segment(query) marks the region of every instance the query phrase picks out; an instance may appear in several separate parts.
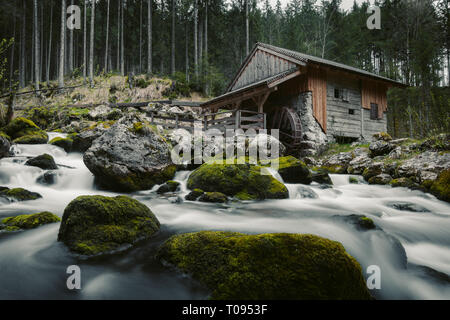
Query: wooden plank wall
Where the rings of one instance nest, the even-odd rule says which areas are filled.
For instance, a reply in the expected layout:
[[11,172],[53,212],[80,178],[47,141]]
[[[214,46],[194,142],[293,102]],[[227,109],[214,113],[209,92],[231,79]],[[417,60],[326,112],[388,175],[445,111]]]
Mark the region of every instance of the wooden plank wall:
[[309,66],[307,71],[308,77],[308,91],[311,91],[313,96],[313,114],[315,118],[321,126],[325,133],[327,129],[326,124],[327,126],[327,75],[326,70],[318,67],[313,66]]
[[257,50],[244,68],[238,79],[236,81],[230,91],[241,88],[253,83],[257,82],[293,68],[297,66],[295,64],[287,60],[283,59],[261,50]]
[[379,119],[383,117],[383,113],[387,111],[387,91],[388,89],[386,85],[376,81],[366,80],[362,80],[362,104],[363,108],[370,110],[371,103],[375,103],[378,104]]

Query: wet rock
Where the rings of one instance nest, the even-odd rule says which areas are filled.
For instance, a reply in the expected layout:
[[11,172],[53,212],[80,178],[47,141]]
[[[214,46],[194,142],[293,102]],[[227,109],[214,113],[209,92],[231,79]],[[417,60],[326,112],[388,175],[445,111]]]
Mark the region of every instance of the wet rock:
[[[310,184],[312,181],[312,175],[305,163],[299,160],[292,156],[282,157],[278,158],[279,166],[278,172],[283,179],[284,183],[293,183]],[[321,176],[326,179],[325,174]]]
[[387,142],[382,140],[377,140],[379,141],[372,142],[369,147],[370,153],[370,157],[374,158],[374,157],[378,156],[382,156],[387,154],[393,150],[394,146]]
[[363,174],[362,174],[365,180],[367,181],[372,177],[379,175],[383,173],[384,165],[384,163],[380,162],[373,162],[364,169]]
[[200,196],[204,194],[204,191],[200,189],[195,189],[192,191],[187,195],[185,197],[186,200],[193,201],[197,200]]
[[179,187],[180,183],[176,181],[168,181],[162,185],[157,189],[157,193],[160,194],[161,194],[169,192],[176,192]]
[[318,169],[320,170],[314,171],[312,173],[312,181],[322,184],[328,184],[332,185],[333,184],[331,179],[327,171],[323,169]]
[[359,184],[359,182],[358,178],[350,176],[349,179],[349,183],[352,184]]
[[42,198],[42,197],[39,193],[33,192],[30,191],[22,188],[15,188],[11,189],[7,188],[2,191],[0,191],[0,197],[7,200],[11,202],[18,201],[37,200],[35,199]]
[[172,237],[161,246],[157,254],[157,258],[178,268],[183,272],[190,274],[212,291],[211,298],[216,299],[248,300],[253,299],[371,299],[362,274],[360,264],[347,253],[340,243],[316,236],[299,234],[270,234],[248,235],[239,233],[203,231],[178,235]]
[[386,174],[379,174],[368,179],[369,184],[373,184],[384,185],[389,184],[389,183],[392,179],[392,177],[390,175]]
[[70,138],[55,137],[48,143],[57,146],[64,149],[66,152],[70,152],[72,150],[73,140],[74,139]]
[[181,197],[177,196],[178,197],[172,197],[168,198],[169,202],[174,204],[178,204],[183,202],[183,199]]
[[59,217],[50,212],[41,212],[41,213],[22,215],[11,217],[5,218],[1,221],[0,226],[0,230],[12,231],[16,231],[22,229],[32,229],[40,226],[46,224],[53,223],[61,221]]
[[299,197],[304,198],[314,199],[318,198],[318,197],[317,193],[312,190],[311,188],[304,186],[298,186],[296,190]]
[[70,202],[68,206],[65,208],[58,236],[58,240],[66,244],[74,252],[85,255],[95,255],[109,252],[131,246],[140,240],[149,238],[155,234],[160,228],[160,224],[158,220],[148,207],[136,200],[126,196],[107,197],[103,196],[80,196]]
[[38,167],[45,170],[51,170],[58,169],[58,168],[52,156],[48,154],[44,154],[33,158],[26,161],[25,165]]
[[389,207],[393,208],[397,210],[403,211],[420,212],[429,212],[431,211],[420,205],[409,202],[403,202],[405,201],[401,202],[392,202],[385,204]]
[[22,144],[43,144],[47,143],[48,137],[47,133],[40,129],[35,123],[28,119],[20,117],[11,121],[8,125],[3,128],[4,133],[5,133],[11,138],[13,143]]
[[0,133],[0,158],[2,158],[8,155],[11,147],[11,145],[9,137],[5,134],[1,132]]
[[92,145],[85,153],[83,157],[83,161],[88,168],[94,175],[98,184],[102,187],[111,190],[130,192],[131,191],[144,190],[152,188],[156,184],[160,184],[173,178],[176,168],[171,161],[169,146],[161,136],[153,131],[152,128],[135,116],[130,116],[121,119],[108,129],[98,138],[94,141]]
[[225,194],[218,192],[205,192],[199,197],[198,201],[202,202],[219,203],[223,203],[227,202],[227,197]]
[[57,173],[53,171],[48,171],[44,173],[37,178],[36,182],[43,185],[52,185],[56,183],[57,175]]
[[188,188],[192,190],[196,188],[204,190],[206,192],[221,192],[228,196],[234,196],[240,200],[273,199],[279,199],[288,198],[289,194],[286,187],[271,175],[265,175],[261,174],[261,170],[266,169],[259,166],[247,164],[205,164],[200,167],[190,174],[187,185]]
[[399,178],[391,180],[390,185],[393,187],[404,187],[412,189],[420,189],[420,185],[414,182],[412,179],[402,177],[404,178]]
[[430,188],[431,193],[437,197],[439,199],[448,202],[450,202],[450,169],[448,169],[441,172],[437,180],[433,182]]
[[350,215],[342,216],[340,215],[336,215],[332,217],[334,219],[343,221],[351,224],[355,226],[358,230],[363,231],[376,229],[377,228],[373,220],[363,215],[352,214]]

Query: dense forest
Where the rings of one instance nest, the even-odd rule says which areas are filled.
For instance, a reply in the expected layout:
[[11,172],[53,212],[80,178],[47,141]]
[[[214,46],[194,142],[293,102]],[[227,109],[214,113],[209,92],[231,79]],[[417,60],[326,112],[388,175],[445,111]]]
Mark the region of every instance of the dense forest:
[[[354,4],[350,11],[341,10],[341,0],[291,0],[283,7],[279,0],[274,7],[266,0],[98,0],[94,1],[68,0],[0,0],[0,89],[5,92],[20,89],[32,83],[37,90],[42,83],[57,80],[62,88],[66,77],[83,77],[87,83],[96,75],[115,73],[124,75],[145,73],[151,75],[168,76],[190,84],[191,89],[201,91],[210,96],[220,94],[255,42],[264,42],[347,64],[401,81],[412,87],[405,90],[390,91],[390,107],[389,126],[394,135],[424,136],[434,132],[449,131],[450,31],[449,0],[384,0],[375,2],[381,9],[381,30],[369,30],[366,26],[368,3]],[[71,4],[80,8],[78,26],[72,30],[66,27],[67,20],[77,9],[66,11]]]

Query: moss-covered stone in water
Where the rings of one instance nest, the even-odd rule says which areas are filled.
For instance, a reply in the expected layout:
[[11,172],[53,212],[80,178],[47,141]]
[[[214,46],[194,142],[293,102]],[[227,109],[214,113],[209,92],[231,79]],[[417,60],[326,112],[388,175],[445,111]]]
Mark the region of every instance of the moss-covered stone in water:
[[160,194],[168,192],[176,192],[180,184],[179,182],[170,180],[165,183],[158,188],[157,193]]
[[261,172],[262,167],[248,164],[209,164],[205,163],[189,175],[187,187],[190,189],[200,188],[206,192],[221,192],[228,196],[235,196],[239,199],[245,200],[260,199],[279,199],[288,198],[289,194],[286,187],[271,175],[262,175]]
[[331,178],[326,170],[322,169],[319,169],[319,170],[312,172],[312,181],[322,184],[327,184],[331,185],[333,184]]
[[445,169],[447,170],[442,171],[435,182],[434,181],[430,188],[430,192],[435,195],[438,199],[448,202],[450,202],[450,169]]
[[310,184],[312,181],[312,176],[310,171],[305,163],[296,158],[292,156],[288,156],[284,157],[281,157],[278,159],[279,163],[279,167],[278,172],[283,179],[284,183],[293,183]]
[[3,130],[8,136],[10,136],[14,143],[23,144],[40,144],[47,143],[48,135],[38,127],[35,123],[28,119],[22,117],[18,117],[10,122]]
[[355,177],[350,176],[349,179],[349,183],[352,184],[358,184],[359,182],[357,178]]
[[21,188],[15,188],[11,189],[7,189],[0,192],[0,197],[4,197],[10,200],[15,201],[20,201],[35,200],[43,197],[38,193],[29,191],[25,189]]
[[203,193],[204,195],[204,191],[200,189],[194,189],[187,195],[185,197],[186,200],[193,201],[197,200]]
[[223,193],[217,192],[206,192],[202,194],[198,200],[201,202],[219,203],[223,203],[227,202],[228,199],[227,198]]
[[141,239],[148,238],[160,229],[160,223],[148,207],[136,200],[126,196],[107,197],[103,196],[80,196],[69,203],[64,212],[58,236],[58,241],[62,241],[73,251],[85,255],[94,255],[118,249],[123,246],[129,246]]
[[66,152],[70,152],[72,147],[73,141],[73,139],[69,138],[55,137],[48,143],[57,146],[64,149]]
[[45,224],[53,223],[61,221],[59,217],[50,212],[41,212],[41,213],[22,215],[11,217],[6,218],[1,221],[4,227],[0,225],[0,229],[4,228],[4,229],[9,231],[13,231],[21,229],[30,229],[38,227]]
[[204,231],[173,236],[162,245],[157,254],[158,258],[175,266],[184,272],[188,273],[205,285],[212,291],[211,299],[234,299],[238,300],[259,299],[367,299],[371,298],[365,283],[359,263],[347,253],[340,243],[316,236],[304,234],[271,234],[249,235],[238,233]]
[[43,154],[26,161],[25,165],[38,167],[45,170],[51,170],[58,169],[58,168],[52,156],[48,154]]

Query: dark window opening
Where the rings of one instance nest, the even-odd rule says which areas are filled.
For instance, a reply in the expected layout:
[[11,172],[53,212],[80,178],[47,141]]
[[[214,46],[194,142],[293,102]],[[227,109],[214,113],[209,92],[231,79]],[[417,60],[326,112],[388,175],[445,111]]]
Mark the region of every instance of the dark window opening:
[[373,120],[377,120],[379,119],[378,114],[378,104],[374,103],[371,103],[370,115],[370,119]]
[[354,115],[355,114],[354,111],[356,110],[352,109],[349,109],[348,112],[350,115]]
[[342,100],[346,102],[349,102],[349,93],[347,89],[343,89],[342,92]]
[[356,137],[341,136],[337,136],[335,135],[334,137],[336,142],[339,144],[350,144],[358,140],[358,138]]
[[337,88],[335,88],[334,91],[334,96],[337,100],[338,99],[341,97],[341,90]]

